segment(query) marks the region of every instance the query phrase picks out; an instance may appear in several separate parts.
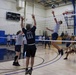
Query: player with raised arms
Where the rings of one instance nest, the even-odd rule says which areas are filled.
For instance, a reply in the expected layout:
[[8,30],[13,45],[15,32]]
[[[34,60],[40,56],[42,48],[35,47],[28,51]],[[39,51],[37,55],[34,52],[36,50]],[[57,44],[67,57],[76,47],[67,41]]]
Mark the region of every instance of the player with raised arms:
[[[52,32],[53,32],[52,35],[52,40],[57,40],[58,36],[58,31],[60,27],[60,26],[62,23],[61,19],[60,21],[57,21],[56,17],[55,16],[54,11],[52,11],[53,16],[56,23],[55,28],[54,26],[54,30],[52,30],[48,28],[45,28],[48,30]],[[63,49],[60,48],[56,43],[57,42],[52,41],[51,44],[58,50],[59,54],[63,55]]]
[[[26,56],[26,73],[24,74],[28,74],[29,72],[32,73],[34,63],[34,59],[36,51],[35,38],[36,24],[35,16],[33,15],[32,14],[32,18],[34,21],[34,26],[32,27],[31,28],[31,24],[26,24],[26,29],[24,28],[23,21],[24,19],[25,18],[21,17],[21,26],[22,30],[25,35],[27,42]],[[30,57],[31,59],[31,65],[30,69],[28,69]],[[31,74],[30,73],[30,75],[31,75]]]

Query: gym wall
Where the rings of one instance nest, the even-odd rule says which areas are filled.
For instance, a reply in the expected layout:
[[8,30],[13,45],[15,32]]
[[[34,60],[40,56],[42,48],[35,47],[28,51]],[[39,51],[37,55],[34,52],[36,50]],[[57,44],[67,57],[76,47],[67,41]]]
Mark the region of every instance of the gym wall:
[[[63,22],[63,23],[59,31],[59,33],[60,35],[63,30],[65,33],[66,29],[70,35],[73,31],[73,29],[67,29],[67,26],[63,16],[62,13],[66,11],[67,10],[73,10],[73,9],[72,5],[68,5],[66,6],[60,7],[53,9],[46,9],[41,5],[37,3],[34,4],[34,5],[35,9],[34,7],[34,13],[36,17],[37,22],[37,26],[36,35],[42,35],[44,30],[46,30],[46,28],[47,26],[52,29],[54,28],[55,22],[54,22],[52,14],[51,15],[52,10],[54,10],[57,18],[58,20],[62,20]],[[4,30],[5,32],[5,34],[13,34],[14,32],[14,34],[19,30],[21,30],[20,24],[20,20],[19,22],[14,21],[10,21],[6,20],[6,12],[12,12],[22,14],[20,15],[24,16],[24,9],[22,9],[18,11],[17,12],[16,5],[16,0],[0,0],[0,30]],[[26,19],[27,19],[29,23],[33,23],[31,16],[31,15],[33,11],[33,7],[32,4],[33,6],[32,2],[27,2],[26,7]],[[51,20],[48,21],[42,20],[45,18],[49,18]],[[50,34],[51,36],[51,32],[47,32]],[[37,21],[40,20],[42,21]]]
[[[14,32],[14,34],[19,30],[21,30],[20,24],[20,20],[19,22],[6,20],[6,12],[12,12],[22,14],[20,15],[24,16],[24,9],[22,9],[18,11],[17,12],[16,5],[16,0],[0,0],[0,30],[4,30],[5,32],[5,34],[13,34]],[[41,19],[43,19],[45,16],[45,8],[43,6],[36,3],[33,5],[35,5],[34,14],[35,12],[36,20]],[[33,22],[31,17],[32,11],[32,3],[28,2],[27,1],[26,8],[26,19],[31,20],[30,24],[31,23]],[[37,22],[37,29],[36,34],[39,35],[40,34],[41,35],[44,29],[45,23],[44,21],[44,23],[40,22]]]
[[[51,19],[50,20],[49,23],[47,20],[46,25],[47,27],[48,25],[48,27],[53,29],[53,28],[55,25],[56,24],[51,13],[52,11],[53,10],[55,13],[57,20],[62,20],[63,22],[63,23],[60,28],[59,30],[59,34],[61,34],[63,30],[65,32],[66,31],[71,35],[72,32],[73,34],[74,30],[75,29],[69,29],[67,28],[67,24],[66,23],[63,15],[61,14],[66,11],[70,11],[73,10],[73,6],[71,5],[66,5],[68,6],[64,6],[53,9],[48,9],[46,11],[46,17]],[[51,34],[51,32],[47,32],[50,34]],[[48,23],[47,24],[47,22],[48,22]]]

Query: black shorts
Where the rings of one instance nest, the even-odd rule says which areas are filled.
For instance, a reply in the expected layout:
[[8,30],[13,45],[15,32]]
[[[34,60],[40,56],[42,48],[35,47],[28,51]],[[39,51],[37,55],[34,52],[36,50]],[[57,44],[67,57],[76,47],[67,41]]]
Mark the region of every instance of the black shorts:
[[21,52],[21,45],[15,45],[15,51],[20,52]]
[[45,44],[51,44],[51,42],[49,41],[45,41]]
[[7,41],[7,43],[10,43],[10,41]]
[[58,36],[58,33],[53,33],[52,36],[52,40],[57,40]]
[[35,57],[36,50],[36,46],[34,45],[27,45],[26,56],[27,57]]
[[67,47],[69,47],[71,43],[67,43],[66,46]]

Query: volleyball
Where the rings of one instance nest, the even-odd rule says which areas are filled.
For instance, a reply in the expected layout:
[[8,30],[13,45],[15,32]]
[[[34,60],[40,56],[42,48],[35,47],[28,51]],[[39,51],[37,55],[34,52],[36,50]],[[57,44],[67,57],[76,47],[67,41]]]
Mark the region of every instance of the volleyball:
[[53,5],[50,7],[54,9],[55,7],[55,5]]

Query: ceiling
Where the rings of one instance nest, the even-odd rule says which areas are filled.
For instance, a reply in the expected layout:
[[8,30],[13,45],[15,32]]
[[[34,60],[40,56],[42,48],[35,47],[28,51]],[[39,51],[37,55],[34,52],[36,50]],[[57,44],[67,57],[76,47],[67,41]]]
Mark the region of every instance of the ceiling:
[[66,5],[71,4],[71,1],[69,0],[36,0],[36,1],[46,7],[52,7],[50,8],[57,7]]

